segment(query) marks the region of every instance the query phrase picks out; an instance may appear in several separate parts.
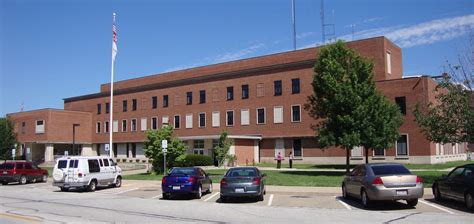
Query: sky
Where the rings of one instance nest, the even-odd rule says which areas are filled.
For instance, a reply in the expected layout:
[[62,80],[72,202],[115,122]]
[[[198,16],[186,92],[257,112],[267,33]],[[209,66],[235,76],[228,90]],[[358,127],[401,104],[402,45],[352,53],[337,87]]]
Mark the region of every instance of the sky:
[[[118,53],[115,61],[114,80],[118,81],[183,69],[293,50],[293,40],[291,0],[133,0],[68,0],[0,0],[0,118],[9,113],[46,108],[63,109],[63,98],[90,94],[99,92],[101,84],[110,82],[112,37],[112,13],[117,13],[116,21]],[[324,4],[325,23],[334,25],[334,37],[348,41],[380,36],[385,36],[402,48],[404,76],[425,75],[438,76],[445,70],[447,63],[457,64],[459,55],[473,54],[474,0],[360,0],[356,1],[326,0]],[[297,49],[312,47],[323,44],[320,14],[322,0],[296,0],[296,37]]]

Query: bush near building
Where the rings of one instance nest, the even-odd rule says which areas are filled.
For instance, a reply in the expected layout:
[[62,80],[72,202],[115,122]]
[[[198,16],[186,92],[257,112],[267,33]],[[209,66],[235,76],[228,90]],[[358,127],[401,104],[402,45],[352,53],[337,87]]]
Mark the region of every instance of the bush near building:
[[209,166],[213,165],[213,161],[212,157],[206,155],[194,154],[185,154],[187,155],[183,155],[177,158],[174,164],[175,166],[182,167],[202,166]]

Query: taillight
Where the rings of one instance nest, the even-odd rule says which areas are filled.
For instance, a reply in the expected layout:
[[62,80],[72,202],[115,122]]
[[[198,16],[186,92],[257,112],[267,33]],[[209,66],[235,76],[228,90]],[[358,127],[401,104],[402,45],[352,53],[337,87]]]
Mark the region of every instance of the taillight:
[[260,185],[260,183],[261,179],[257,177],[255,177],[254,179],[253,177],[252,184],[255,185]]
[[226,186],[227,184],[227,183],[226,179],[221,179],[220,184],[222,186]]
[[417,183],[423,183],[423,178],[418,176],[417,175],[416,182]]
[[196,180],[196,178],[191,176],[189,177],[188,178],[188,182],[194,183]]
[[78,173],[78,177],[81,178],[82,178],[83,174],[82,173]]
[[165,176],[163,176],[162,181],[162,183],[166,183],[167,179],[167,177]]
[[383,181],[382,181],[381,177],[377,177],[373,180],[372,185],[383,185]]

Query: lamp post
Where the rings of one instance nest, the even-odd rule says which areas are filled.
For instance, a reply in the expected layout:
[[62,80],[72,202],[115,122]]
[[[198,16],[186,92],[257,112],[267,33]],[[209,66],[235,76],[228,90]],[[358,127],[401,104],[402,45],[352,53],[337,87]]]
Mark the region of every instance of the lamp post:
[[73,143],[72,154],[75,155],[75,128],[81,125],[79,124],[73,124]]

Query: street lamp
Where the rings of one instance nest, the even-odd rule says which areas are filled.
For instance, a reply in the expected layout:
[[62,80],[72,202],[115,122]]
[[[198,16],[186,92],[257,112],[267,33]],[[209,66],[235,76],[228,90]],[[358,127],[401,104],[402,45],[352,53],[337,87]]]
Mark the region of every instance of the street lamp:
[[75,155],[75,128],[81,125],[79,124],[73,124],[73,143],[72,154]]

